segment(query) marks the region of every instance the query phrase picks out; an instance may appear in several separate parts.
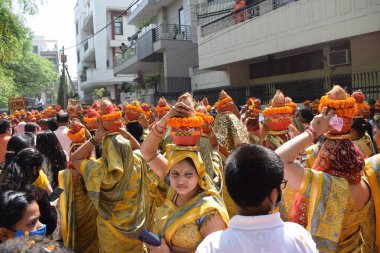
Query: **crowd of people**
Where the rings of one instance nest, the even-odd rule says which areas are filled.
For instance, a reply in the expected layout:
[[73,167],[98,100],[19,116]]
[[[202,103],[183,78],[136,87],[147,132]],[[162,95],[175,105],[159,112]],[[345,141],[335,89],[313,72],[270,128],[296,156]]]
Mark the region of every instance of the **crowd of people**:
[[350,95],[340,86],[334,86],[323,98],[297,104],[279,90],[264,110],[259,98],[252,97],[240,108],[224,90],[213,107],[206,98],[198,102],[187,92],[171,105],[162,97],[157,105],[141,104],[137,100],[117,106],[106,98],[94,102],[91,106],[71,105],[65,110],[55,104],[40,112],[15,111],[11,115],[1,114],[0,123],[0,252],[131,252],[174,253],[195,252],[199,253],[250,252],[360,252],[371,253],[380,251],[380,155],[376,153],[380,147],[380,101],[371,106],[366,103],[362,91],[357,91]]

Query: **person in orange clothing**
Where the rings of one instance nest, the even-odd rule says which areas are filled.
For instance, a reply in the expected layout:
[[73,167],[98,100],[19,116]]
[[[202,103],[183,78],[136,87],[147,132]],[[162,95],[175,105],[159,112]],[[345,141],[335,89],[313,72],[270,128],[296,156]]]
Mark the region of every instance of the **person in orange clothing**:
[[0,166],[1,168],[1,164],[4,163],[5,159],[6,150],[8,142],[11,137],[11,126],[8,120],[0,120]]
[[246,10],[245,12],[246,5],[246,1],[244,0],[236,0],[236,3],[231,13],[235,13],[234,18],[236,24],[241,22],[245,21],[246,17]]

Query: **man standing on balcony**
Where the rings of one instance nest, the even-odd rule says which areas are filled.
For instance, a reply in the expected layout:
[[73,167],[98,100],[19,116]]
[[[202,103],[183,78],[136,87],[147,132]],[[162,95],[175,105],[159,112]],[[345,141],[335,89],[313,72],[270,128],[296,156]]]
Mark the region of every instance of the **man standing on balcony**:
[[231,13],[236,15],[234,15],[235,24],[245,21],[246,17],[246,9],[245,11],[246,5],[246,1],[244,0],[236,0],[236,3]]

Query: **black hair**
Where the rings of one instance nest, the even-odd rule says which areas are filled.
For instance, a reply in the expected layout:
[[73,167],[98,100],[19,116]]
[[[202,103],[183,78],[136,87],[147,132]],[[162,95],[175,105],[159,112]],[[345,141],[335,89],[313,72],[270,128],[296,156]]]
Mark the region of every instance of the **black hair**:
[[300,110],[300,113],[301,117],[305,119],[306,121],[306,123],[310,123],[313,120],[314,116],[311,110],[307,109],[304,109]]
[[36,149],[41,152],[42,155],[46,158],[49,168],[45,168],[51,173],[52,179],[51,186],[54,188],[58,186],[58,171],[66,169],[67,165],[66,156],[60,143],[54,132],[48,131],[42,131],[37,134],[36,143]]
[[48,123],[48,128],[50,131],[54,131],[58,129],[58,126],[57,121],[55,117],[49,119],[47,125]]
[[143,131],[143,126],[138,122],[130,122],[126,124],[126,128],[129,133],[141,144],[143,141],[142,137]]
[[37,130],[37,125],[34,123],[32,123],[30,122],[26,124],[24,128],[24,131],[27,132],[33,133],[34,132]]
[[61,123],[68,123],[69,121],[69,114],[66,112],[59,112],[56,116],[56,120],[58,124]]
[[5,168],[0,177],[0,191],[12,190],[19,191],[30,191],[32,183],[38,178],[39,174],[35,168],[41,168],[43,161],[43,157],[38,151],[33,148],[26,148],[21,150]]
[[5,120],[0,120],[0,134],[4,134],[8,129],[10,129],[11,126],[9,121]]
[[13,135],[8,142],[7,147],[5,158],[5,168],[19,152],[24,149],[33,146],[33,137],[27,134],[24,133],[22,134]]
[[36,201],[33,195],[24,192],[10,191],[2,191],[0,194],[0,227],[11,229],[21,220],[27,208],[32,202]]
[[284,165],[282,160],[276,153],[269,149],[258,145],[248,144],[239,147],[233,151],[226,162],[225,175],[226,184],[228,192],[235,203],[242,208],[258,207],[271,192],[276,187],[278,190],[284,177]]
[[355,118],[353,125],[350,127],[353,129],[357,132],[359,138],[361,138],[363,137],[365,133],[368,128],[368,124],[367,121],[362,118]]

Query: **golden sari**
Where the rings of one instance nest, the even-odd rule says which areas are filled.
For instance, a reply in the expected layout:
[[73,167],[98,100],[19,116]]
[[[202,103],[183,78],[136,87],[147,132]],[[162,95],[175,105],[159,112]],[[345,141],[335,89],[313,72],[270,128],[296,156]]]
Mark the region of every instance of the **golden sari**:
[[191,158],[195,165],[199,179],[199,184],[202,190],[194,197],[183,206],[179,207],[175,204],[175,198],[177,194],[173,188],[170,188],[166,200],[160,207],[156,209],[155,216],[155,220],[153,232],[161,237],[165,238],[166,242],[169,247],[178,247],[189,251],[194,252],[203,239],[200,232],[203,228],[207,226],[207,222],[212,219],[213,215],[220,214],[227,227],[229,219],[228,214],[224,205],[223,201],[213,186],[209,177],[205,171],[204,165],[199,154],[189,151],[173,151],[169,157],[168,164],[169,170],[175,164],[187,158]]
[[59,185],[64,191],[60,198],[60,208],[64,243],[65,247],[75,252],[82,253],[99,252],[99,246],[97,229],[96,224],[98,214],[93,205],[87,193],[81,178],[79,175],[80,181],[74,180],[73,171],[67,168],[66,170],[60,171],[58,177]]
[[307,221],[307,229],[311,234],[320,252],[329,252],[349,253],[362,252],[363,243],[360,226],[367,214],[369,207],[369,202],[360,210],[356,210],[355,202],[351,194],[349,184],[344,178],[332,176],[324,172],[309,169],[305,169],[302,183],[300,193],[304,195],[308,202]]
[[357,140],[353,141],[353,142],[357,148],[358,147],[363,154],[366,158],[373,156],[375,154],[376,154],[374,146],[372,141],[370,137],[366,132],[363,137]]
[[39,176],[33,183],[33,185],[45,190],[48,190],[49,181],[46,175],[42,169],[39,172]]
[[363,236],[365,243],[364,249],[364,253],[372,253],[380,251],[380,188],[380,153],[365,160],[365,168],[364,170],[369,182],[372,194],[369,212],[365,220],[362,225]]
[[137,154],[133,153],[128,140],[118,134],[112,134],[105,137],[103,141],[102,153],[102,157],[96,160],[86,160],[82,161],[80,171],[83,177],[89,197],[98,213],[97,224],[100,252],[142,252],[142,243],[136,239],[141,228],[146,227],[148,222],[149,198],[149,191],[146,177],[147,170],[145,165]]

